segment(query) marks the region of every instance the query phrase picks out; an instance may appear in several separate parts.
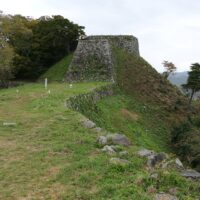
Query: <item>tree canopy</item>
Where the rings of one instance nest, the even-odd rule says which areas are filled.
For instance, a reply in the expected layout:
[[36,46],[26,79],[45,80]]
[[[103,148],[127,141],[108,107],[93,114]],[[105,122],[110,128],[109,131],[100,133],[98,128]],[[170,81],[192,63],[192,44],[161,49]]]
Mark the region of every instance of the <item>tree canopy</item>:
[[22,79],[37,78],[40,74],[46,70],[53,64],[65,56],[72,52],[76,48],[78,37],[84,33],[84,27],[74,23],[63,17],[59,15],[51,16],[43,16],[38,19],[34,19],[29,17],[25,17],[20,15],[6,15],[1,12],[0,15],[0,42],[1,50],[0,55],[4,52],[10,52],[7,56],[10,60],[9,65],[12,63],[14,75],[18,78]]
[[163,76],[167,79],[171,73],[172,75],[176,70],[177,69],[175,65],[171,62],[167,61],[163,61],[163,63],[162,63],[165,69],[164,73],[163,71]]
[[189,104],[191,104],[191,102],[195,93],[199,91],[200,91],[200,65],[199,63],[195,63],[191,65],[191,71],[187,74],[189,74],[188,78],[187,83],[182,86],[187,90],[190,90],[191,96],[190,94],[190,99]]

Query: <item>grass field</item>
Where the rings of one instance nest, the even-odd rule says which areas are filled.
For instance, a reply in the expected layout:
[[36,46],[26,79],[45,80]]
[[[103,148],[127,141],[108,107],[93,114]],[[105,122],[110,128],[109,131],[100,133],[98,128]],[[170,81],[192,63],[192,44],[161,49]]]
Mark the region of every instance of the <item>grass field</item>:
[[[158,193],[160,191],[166,192],[171,188],[177,188],[177,196],[183,200],[188,200],[197,199],[199,194],[199,182],[192,182],[181,177],[174,171],[160,170],[158,173],[159,177],[159,181],[151,179],[149,173],[146,169],[144,160],[136,156],[134,152],[142,145],[154,147],[156,143],[144,141],[136,143],[130,134],[130,130],[135,127],[128,122],[128,135],[133,144],[128,150],[129,154],[127,158],[131,163],[125,166],[117,166],[109,163],[110,156],[102,152],[96,144],[96,140],[97,134],[82,127],[80,121],[84,116],[65,107],[64,104],[65,100],[71,96],[87,92],[106,83],[86,83],[76,84],[70,89],[68,84],[51,83],[46,91],[42,84],[29,84],[15,88],[4,90],[0,90],[0,159],[1,163],[0,172],[0,199],[5,200],[44,200],[48,199],[59,200],[71,200],[75,199],[84,200],[92,199],[97,200],[104,199],[121,200],[133,199],[148,200],[153,199],[155,193],[147,188],[154,187]],[[116,112],[121,102],[127,102],[120,98],[111,97],[106,100],[102,100],[99,105],[102,109],[102,115],[99,115],[99,122],[104,126],[110,130],[117,131],[120,126],[125,126],[126,121],[119,122],[123,120],[122,116],[128,116],[133,120],[142,117],[144,120],[134,124],[137,130],[145,131],[145,123],[145,117],[137,115],[139,104],[135,102],[136,107],[132,106],[132,110],[137,109],[131,114],[122,109],[122,115],[113,115],[113,119],[118,121],[113,125],[112,113]],[[3,122],[15,122],[17,126],[3,126]]]

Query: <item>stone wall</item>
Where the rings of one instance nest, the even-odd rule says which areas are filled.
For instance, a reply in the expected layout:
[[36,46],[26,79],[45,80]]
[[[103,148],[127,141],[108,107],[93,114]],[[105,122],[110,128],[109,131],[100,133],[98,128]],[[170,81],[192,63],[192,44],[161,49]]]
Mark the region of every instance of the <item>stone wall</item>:
[[77,95],[69,98],[66,102],[66,107],[67,107],[76,111],[78,111],[85,115],[90,111],[92,111],[95,109],[96,105],[97,102],[106,97],[114,95],[115,88],[115,84],[108,84],[110,85],[103,86],[99,88],[95,89],[89,93]]
[[112,36],[106,35],[108,36],[89,36],[84,39],[80,40],[79,41],[78,45],[68,71],[67,76],[67,80],[71,82],[72,81],[95,80],[99,80],[114,81],[114,63],[112,55],[112,51],[113,47],[120,48],[125,50],[130,53],[133,53],[139,56],[139,47],[137,38],[133,36],[124,35],[120,36]]

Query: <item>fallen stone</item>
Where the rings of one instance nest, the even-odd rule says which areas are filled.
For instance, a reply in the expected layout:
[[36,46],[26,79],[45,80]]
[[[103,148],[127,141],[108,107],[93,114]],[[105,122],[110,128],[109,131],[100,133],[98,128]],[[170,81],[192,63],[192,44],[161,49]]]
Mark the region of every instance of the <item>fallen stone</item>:
[[99,136],[97,139],[97,143],[102,146],[106,145],[108,142],[107,137],[103,136]]
[[168,192],[170,193],[168,194],[175,195],[177,194],[177,188],[170,188]]
[[108,140],[112,142],[114,144],[118,145],[129,146],[131,144],[127,137],[125,135],[121,134],[112,134],[107,136]]
[[90,120],[88,119],[81,121],[82,124],[85,128],[90,129],[97,127],[96,126],[96,124]]
[[98,127],[96,127],[92,129],[94,132],[98,133],[102,132],[102,128]]
[[164,153],[159,153],[154,155],[148,156],[148,159],[147,163],[148,167],[154,167],[158,164],[165,160],[167,157],[168,156]]
[[177,158],[178,159],[173,160],[175,159],[170,160],[166,162],[163,162],[162,164],[162,168],[165,169],[174,169],[179,170],[179,171],[184,169],[184,167],[181,161]]
[[200,179],[200,173],[194,170],[190,169],[186,170],[185,170],[181,172],[181,175],[186,178],[199,179]]
[[125,165],[131,163],[127,160],[118,158],[111,158],[110,161],[111,164],[121,165]]
[[150,175],[150,178],[153,179],[158,179],[158,174],[156,173],[154,173]]
[[128,155],[128,152],[126,151],[121,151],[120,153],[119,151],[119,156],[124,156]]
[[155,154],[154,153],[154,152],[150,150],[144,149],[141,150],[136,153],[141,157],[147,157]]
[[178,168],[184,168],[182,163],[179,158],[177,158],[175,159],[175,163],[177,167]]
[[152,186],[149,186],[147,189],[147,193],[149,194],[156,193],[156,188]]
[[116,153],[114,149],[113,150],[112,146],[109,146],[107,145],[103,147],[102,151],[105,152],[106,152],[111,155],[111,154],[115,154]]
[[18,125],[14,122],[5,122],[4,121],[3,126],[15,126]]
[[156,194],[156,196],[154,200],[178,200],[177,197],[173,196],[169,194],[163,193],[158,193],[160,194]]

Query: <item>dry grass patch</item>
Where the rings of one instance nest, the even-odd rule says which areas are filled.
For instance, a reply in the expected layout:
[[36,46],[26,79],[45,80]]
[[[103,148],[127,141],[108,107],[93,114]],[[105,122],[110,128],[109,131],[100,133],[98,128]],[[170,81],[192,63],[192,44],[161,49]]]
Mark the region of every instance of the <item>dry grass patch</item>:
[[124,117],[128,119],[133,121],[137,121],[139,119],[139,115],[136,113],[132,111],[133,112],[126,110],[128,109],[122,108],[120,111],[120,112],[122,115]]

